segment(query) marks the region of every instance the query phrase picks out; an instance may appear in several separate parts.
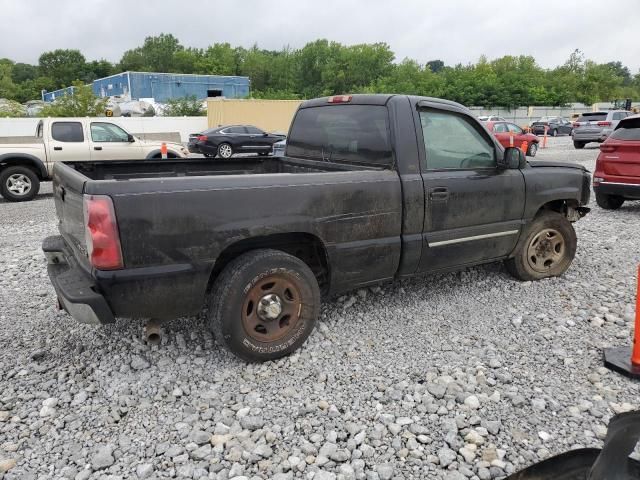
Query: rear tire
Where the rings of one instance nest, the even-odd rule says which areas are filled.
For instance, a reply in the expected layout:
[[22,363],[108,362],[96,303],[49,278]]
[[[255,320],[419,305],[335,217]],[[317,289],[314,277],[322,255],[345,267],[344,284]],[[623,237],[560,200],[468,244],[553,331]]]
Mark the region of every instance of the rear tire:
[[29,201],[33,199],[38,194],[40,186],[40,182],[35,172],[29,168],[24,166],[13,166],[6,168],[0,172],[0,194],[8,201],[14,202]]
[[312,332],[319,314],[320,304],[320,292],[317,280],[308,266],[298,258],[278,250],[260,249],[243,254],[229,263],[216,280],[210,295],[207,323],[219,344],[244,360],[252,362],[263,362],[286,356],[300,347]]
[[606,210],[615,210],[620,208],[623,204],[625,200],[623,197],[614,195],[609,195],[596,192],[596,202],[598,206]]
[[573,143],[575,148],[578,149],[582,149],[584,148],[586,143],[585,142],[581,142],[575,141]]
[[543,211],[536,216],[522,234],[514,252],[514,256],[505,261],[505,265],[510,274],[519,280],[528,281],[562,275],[570,266],[576,253],[577,239],[573,226],[564,215],[551,211]]
[[552,129],[551,134],[551,136],[556,137],[557,137],[558,133],[557,129]]

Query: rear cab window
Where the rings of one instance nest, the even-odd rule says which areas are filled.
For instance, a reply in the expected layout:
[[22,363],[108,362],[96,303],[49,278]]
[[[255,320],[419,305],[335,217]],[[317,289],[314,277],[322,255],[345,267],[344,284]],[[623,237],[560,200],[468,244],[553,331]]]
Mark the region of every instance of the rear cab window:
[[84,142],[84,135],[82,123],[78,122],[54,122],[51,127],[51,135],[54,140],[67,143],[79,143]]
[[582,114],[578,117],[577,122],[580,122],[585,123],[590,121],[594,122],[595,121],[602,121],[606,120],[607,114],[606,112],[595,112],[591,113],[586,113]]
[[295,117],[287,143],[287,155],[292,157],[324,161],[339,162],[386,167],[391,167],[393,162],[387,106],[375,105],[344,104],[340,105],[317,106],[300,109]]

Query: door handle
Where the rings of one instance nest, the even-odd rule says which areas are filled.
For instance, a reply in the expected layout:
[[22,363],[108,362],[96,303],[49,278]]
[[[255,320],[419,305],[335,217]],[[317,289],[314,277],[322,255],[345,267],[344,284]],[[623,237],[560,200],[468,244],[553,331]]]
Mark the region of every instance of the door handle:
[[59,146],[54,146],[54,150],[59,151],[63,150],[63,148]]
[[429,198],[434,201],[447,201],[449,197],[449,192],[447,188],[445,187],[438,187],[431,189],[431,190],[429,194]]
[[102,150],[102,147],[100,146],[94,146],[93,148],[98,151]]

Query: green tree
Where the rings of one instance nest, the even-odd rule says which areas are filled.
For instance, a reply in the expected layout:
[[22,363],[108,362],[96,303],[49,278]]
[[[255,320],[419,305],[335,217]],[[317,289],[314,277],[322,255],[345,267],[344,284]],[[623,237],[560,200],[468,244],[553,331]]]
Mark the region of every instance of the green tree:
[[75,81],[83,79],[86,72],[86,60],[79,50],[58,49],[53,51],[43,53],[39,58],[39,71],[40,75],[54,79],[55,84],[55,88],[63,88],[69,86]]
[[439,73],[445,66],[444,62],[441,60],[433,60],[427,62],[426,65],[433,73]]
[[176,54],[184,50],[177,38],[170,34],[161,33],[159,36],[152,36],[146,37],[142,46],[125,52],[120,62],[120,66],[121,70],[128,71],[180,72],[176,69],[175,60]]
[[8,62],[0,62],[0,98],[13,99],[16,93],[17,88],[13,81],[12,76],[12,64]]
[[100,98],[95,95],[91,87],[77,81],[73,83],[73,93],[69,93],[57,99],[43,108],[39,115],[42,117],[83,117],[87,116],[92,117],[105,115],[108,98]]
[[182,98],[171,99],[167,101],[163,112],[163,116],[205,116],[207,113],[206,109],[203,105],[202,100],[198,100],[195,95],[190,96],[186,96]]

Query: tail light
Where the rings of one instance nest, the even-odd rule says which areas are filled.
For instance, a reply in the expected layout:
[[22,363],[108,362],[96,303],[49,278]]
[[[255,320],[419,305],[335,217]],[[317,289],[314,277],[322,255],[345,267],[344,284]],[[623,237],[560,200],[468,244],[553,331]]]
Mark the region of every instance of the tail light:
[[606,153],[612,153],[616,151],[617,149],[617,145],[615,145],[603,143],[599,147],[601,152]]
[[575,122],[572,124],[573,128],[578,128],[580,126],[580,122]]
[[209,138],[205,135],[200,135],[198,136],[197,137],[197,141],[207,141],[208,139]]
[[92,266],[101,270],[112,270],[124,268],[118,229],[112,200],[109,196],[101,195],[84,195],[84,202],[85,237],[89,259]]
[[597,121],[597,126],[611,126],[612,124],[612,122],[608,121],[599,121],[598,123]]

